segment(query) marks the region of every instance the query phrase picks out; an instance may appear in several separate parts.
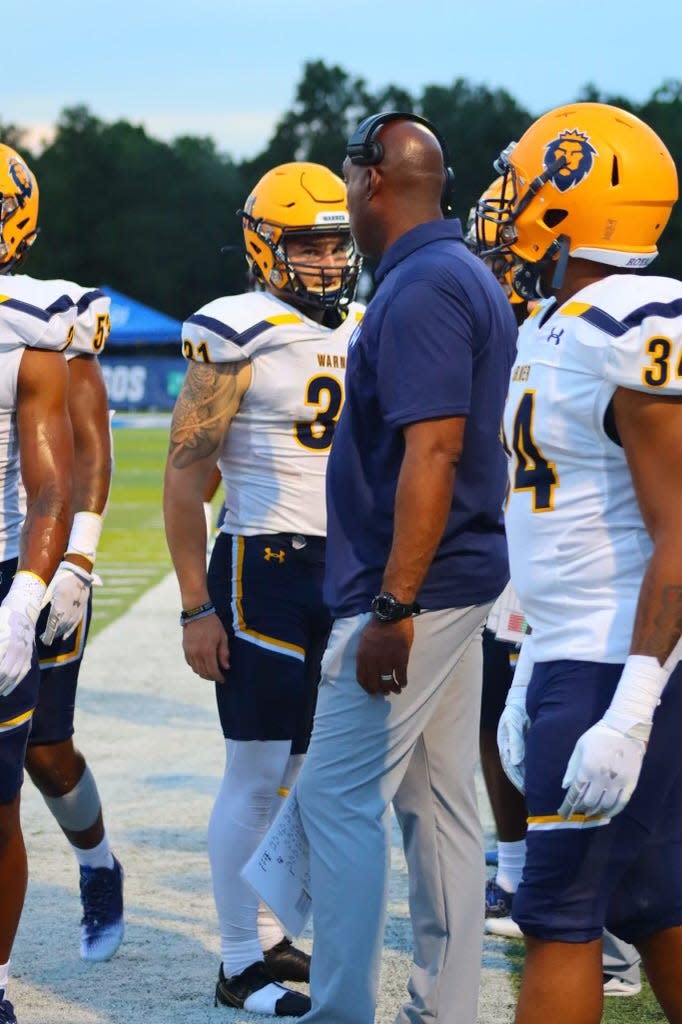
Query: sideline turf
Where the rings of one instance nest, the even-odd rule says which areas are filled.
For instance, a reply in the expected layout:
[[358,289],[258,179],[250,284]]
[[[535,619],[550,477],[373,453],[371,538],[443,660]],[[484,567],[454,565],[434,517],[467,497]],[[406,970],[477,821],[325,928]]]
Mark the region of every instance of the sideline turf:
[[109,505],[95,568],[105,586],[95,589],[91,636],[128,610],[132,603],[167,574],[172,568],[164,536],[162,510],[162,481],[168,442],[167,429],[121,428],[113,430],[115,463]]

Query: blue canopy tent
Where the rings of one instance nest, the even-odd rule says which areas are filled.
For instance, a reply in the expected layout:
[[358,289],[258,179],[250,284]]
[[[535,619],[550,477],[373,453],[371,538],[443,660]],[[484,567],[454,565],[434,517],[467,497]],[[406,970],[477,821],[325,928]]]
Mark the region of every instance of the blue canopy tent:
[[100,360],[111,406],[120,411],[172,409],[185,375],[186,364],[180,353],[182,323],[103,284],[100,289],[111,298],[111,333]]

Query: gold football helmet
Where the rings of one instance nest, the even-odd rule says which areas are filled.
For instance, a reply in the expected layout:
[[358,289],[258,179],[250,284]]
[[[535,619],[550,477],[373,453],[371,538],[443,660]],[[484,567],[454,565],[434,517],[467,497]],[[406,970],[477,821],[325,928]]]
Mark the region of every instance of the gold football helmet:
[[477,237],[494,242],[486,252],[511,253],[524,263],[524,272],[515,278],[516,287],[530,286],[547,263],[572,256],[627,269],[645,268],[658,255],[656,244],[678,195],[677,173],[670,153],[654,131],[631,113],[602,103],[577,103],[554,109],[537,120],[519,140],[506,148],[494,166],[503,178],[500,198],[482,198],[477,207]]
[[0,143],[0,274],[12,271],[22,262],[37,236],[37,226],[39,195],[36,179],[21,156],[9,146]]
[[[350,231],[345,186],[342,180],[325,167],[314,163],[294,162],[278,166],[266,173],[252,190],[241,212],[247,260],[255,278],[279,292],[287,293],[301,304],[320,309],[343,309],[353,298],[361,265]],[[316,240],[323,236],[340,242],[333,266],[324,266],[310,255],[292,257],[288,250],[288,243]],[[308,251],[305,246],[298,244],[294,248]]]
[[[498,252],[488,255],[489,251],[495,247],[495,227],[490,222],[477,219],[477,206],[484,202],[500,207],[504,178],[499,175],[482,194],[477,205],[470,209],[465,237],[465,242],[471,251],[481,256],[501,285],[511,305],[521,304],[524,300],[514,289],[513,278],[518,266],[517,261],[509,253]],[[482,232],[479,238],[479,228]]]

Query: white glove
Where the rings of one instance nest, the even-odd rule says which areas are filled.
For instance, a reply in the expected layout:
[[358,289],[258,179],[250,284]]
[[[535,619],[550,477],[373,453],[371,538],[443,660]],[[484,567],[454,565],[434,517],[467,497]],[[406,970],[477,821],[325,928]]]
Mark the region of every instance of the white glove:
[[531,636],[527,636],[522,645],[512,685],[508,691],[504,709],[498,723],[497,740],[501,763],[506,776],[521,793],[525,793],[525,740],[530,724],[526,709],[527,690],[533,667],[532,640]]
[[9,591],[0,607],[0,696],[8,696],[28,673],[31,665],[35,635],[35,625],[39,614],[41,599],[45,591],[45,585],[42,579],[27,571],[19,571],[15,576]]
[[530,725],[530,721],[526,712],[526,699],[527,687],[512,686],[507,695],[506,703],[499,721],[497,731],[497,741],[502,767],[507,777],[521,794],[525,793],[525,738]]
[[569,761],[562,783],[563,788],[568,787],[568,791],[557,813],[565,819],[574,814],[614,816],[622,811],[630,798],[638,780],[646,747],[646,741],[628,735],[608,725],[602,719],[580,736]]
[[30,670],[35,634],[35,624],[28,615],[0,604],[0,696],[8,696],[22,680]]
[[616,816],[626,806],[637,784],[653,721],[653,714],[669,676],[669,670],[661,667],[655,657],[632,655],[627,659],[612,701],[603,718],[580,736],[569,762],[561,785],[569,789],[557,813],[565,819],[574,814]]
[[45,629],[40,638],[45,645],[49,646],[58,638],[68,639],[75,631],[83,619],[87,605],[91,586],[101,582],[98,577],[70,561],[62,561],[48,587],[41,606],[51,605]]

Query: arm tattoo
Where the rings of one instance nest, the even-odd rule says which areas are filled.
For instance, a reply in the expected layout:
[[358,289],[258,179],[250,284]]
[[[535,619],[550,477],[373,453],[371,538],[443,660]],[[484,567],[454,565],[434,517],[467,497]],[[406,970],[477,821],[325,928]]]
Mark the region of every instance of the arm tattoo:
[[[682,634],[682,585],[669,584],[663,586],[657,608],[648,619],[637,617],[633,638],[633,650],[644,649],[658,658],[662,665]],[[646,601],[654,591],[653,583],[645,577],[640,597]]]
[[191,364],[174,410],[170,433],[169,459],[174,468],[183,468],[208,456],[217,450],[230,420],[238,410],[240,399],[238,384],[238,374],[245,364],[240,362],[224,364]]

